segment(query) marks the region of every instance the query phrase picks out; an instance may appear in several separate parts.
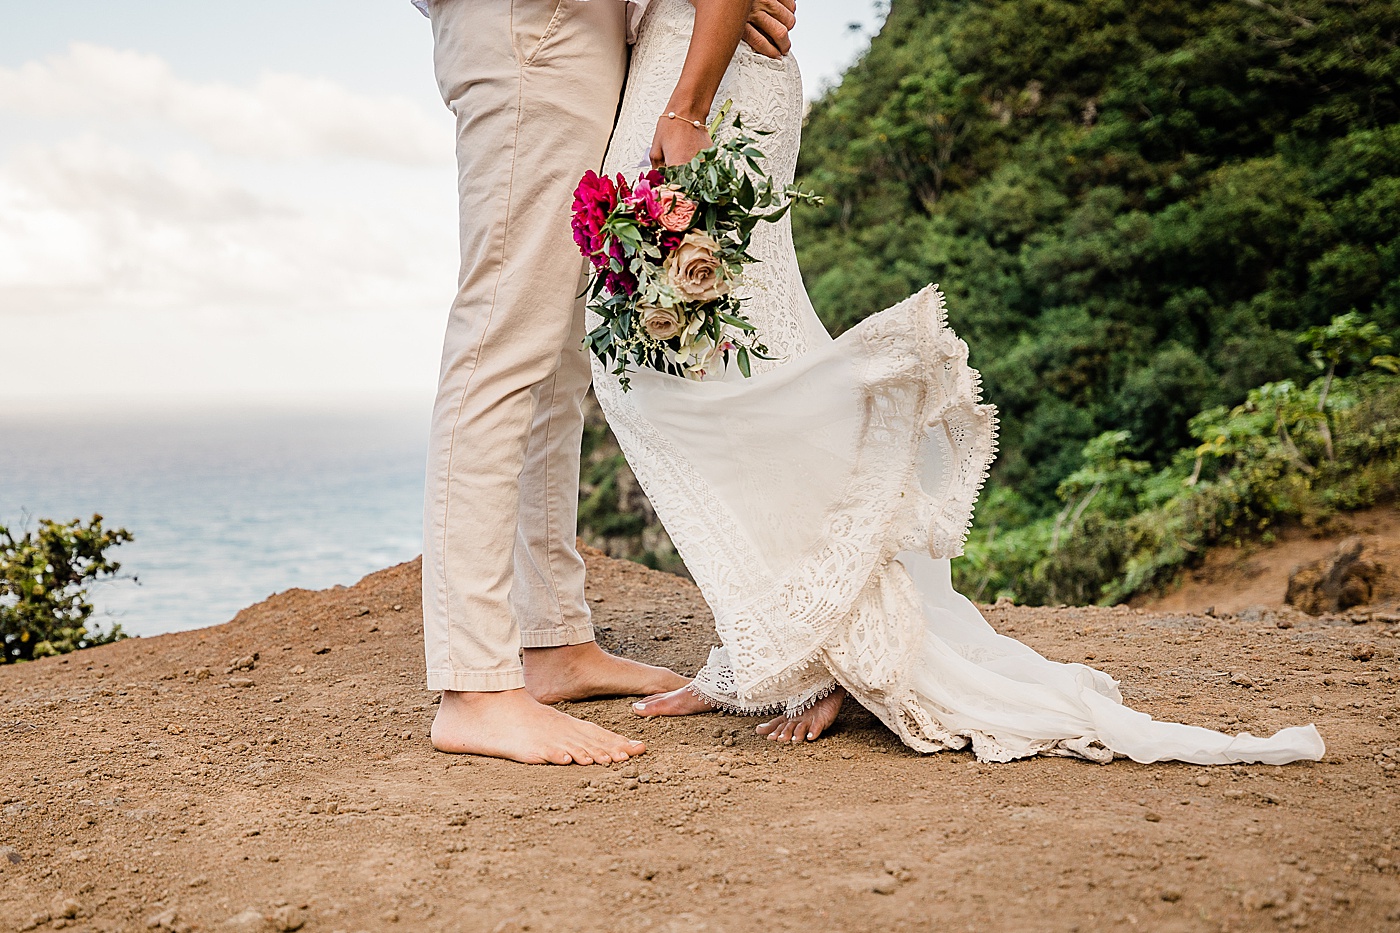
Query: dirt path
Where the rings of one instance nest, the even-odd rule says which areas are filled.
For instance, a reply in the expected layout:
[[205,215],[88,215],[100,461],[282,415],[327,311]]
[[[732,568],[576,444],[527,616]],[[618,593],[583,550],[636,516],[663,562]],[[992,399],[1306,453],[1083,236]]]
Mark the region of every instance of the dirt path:
[[[754,721],[715,715],[668,721],[635,721],[622,700],[579,705],[574,712],[647,739],[653,751],[627,767],[537,768],[435,754],[424,739],[434,697],[421,689],[417,565],[400,565],[347,589],[284,592],[216,628],[138,640],[0,671],[0,930],[615,931],[1171,931],[1274,930],[1400,931],[1399,709],[1395,635],[1382,622],[1303,621],[1281,630],[1267,614],[1221,618],[1120,609],[988,609],[993,624],[1058,660],[1091,662],[1122,680],[1128,701],[1164,718],[1258,733],[1314,720],[1330,745],[1326,762],[1283,767],[1101,766],[1058,758],[979,766],[965,752],[917,757],[860,710],[848,710],[831,738],[809,747],[779,748],[751,734]],[[693,670],[713,639],[708,613],[693,587],[677,578],[592,556],[591,589],[602,641],[625,654]],[[257,655],[252,670],[230,670],[232,661]]]

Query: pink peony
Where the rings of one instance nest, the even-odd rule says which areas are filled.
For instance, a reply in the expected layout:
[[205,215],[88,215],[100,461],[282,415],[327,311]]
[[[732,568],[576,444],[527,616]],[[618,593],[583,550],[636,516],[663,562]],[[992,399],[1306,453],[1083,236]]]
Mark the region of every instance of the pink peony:
[[574,239],[582,254],[592,260],[595,266],[606,265],[606,256],[601,255],[604,248],[602,229],[609,215],[618,203],[618,192],[612,180],[589,170],[581,179],[574,195],[572,225]]
[[645,225],[657,221],[663,212],[658,194],[663,191],[664,177],[659,171],[652,170],[639,177],[630,194],[624,199],[624,203],[633,208],[637,219]]
[[696,203],[673,188],[668,187],[660,190],[656,195],[660,205],[660,211],[656,219],[664,229],[674,232],[682,232],[688,229],[692,223],[697,207]]

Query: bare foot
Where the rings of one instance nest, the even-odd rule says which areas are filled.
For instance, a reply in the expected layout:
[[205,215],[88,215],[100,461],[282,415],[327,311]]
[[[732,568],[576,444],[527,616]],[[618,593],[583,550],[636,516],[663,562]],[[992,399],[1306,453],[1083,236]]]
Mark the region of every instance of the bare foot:
[[819,701],[811,708],[796,717],[782,716],[756,727],[756,732],[772,741],[797,743],[816,740],[835,720],[846,694],[844,689],[838,687],[834,692]]
[[548,704],[599,697],[640,696],[672,690],[687,684],[687,679],[667,669],[648,665],[608,654],[593,642],[578,645],[544,648],[528,648],[524,650],[525,690],[540,703]]
[[444,691],[442,701],[431,728],[432,745],[439,751],[482,755],[532,764],[608,764],[645,753],[645,744],[630,740],[594,724],[571,717],[536,701],[523,689],[495,692],[464,692]]
[[688,686],[650,696],[632,704],[632,710],[643,717],[662,716],[679,716],[690,715],[712,711],[715,706],[690,690]]

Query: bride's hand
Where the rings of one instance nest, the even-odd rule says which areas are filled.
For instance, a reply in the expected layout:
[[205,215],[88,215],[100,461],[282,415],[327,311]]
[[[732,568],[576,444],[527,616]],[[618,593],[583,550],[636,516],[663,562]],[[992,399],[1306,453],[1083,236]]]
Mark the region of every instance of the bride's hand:
[[791,50],[790,31],[796,24],[796,0],[754,0],[742,40],[759,54],[779,60]]
[[674,119],[663,116],[659,118],[657,128],[649,154],[651,166],[656,169],[669,165],[682,165],[690,161],[696,154],[712,145],[711,137],[706,129],[698,128],[687,119],[680,118]]

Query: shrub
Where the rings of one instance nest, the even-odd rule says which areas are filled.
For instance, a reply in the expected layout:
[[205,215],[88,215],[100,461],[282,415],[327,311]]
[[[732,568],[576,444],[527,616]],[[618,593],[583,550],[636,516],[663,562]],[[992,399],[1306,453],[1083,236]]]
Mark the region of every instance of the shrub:
[[94,515],[90,522],[40,520],[37,530],[27,530],[20,534],[0,525],[0,639],[4,639],[0,663],[14,663],[112,642],[125,637],[118,624],[105,631],[88,625],[93,608],[88,599],[88,585],[100,579],[116,577],[121,565],[107,556],[107,551],[134,538],[126,529],[104,529],[101,515]]

